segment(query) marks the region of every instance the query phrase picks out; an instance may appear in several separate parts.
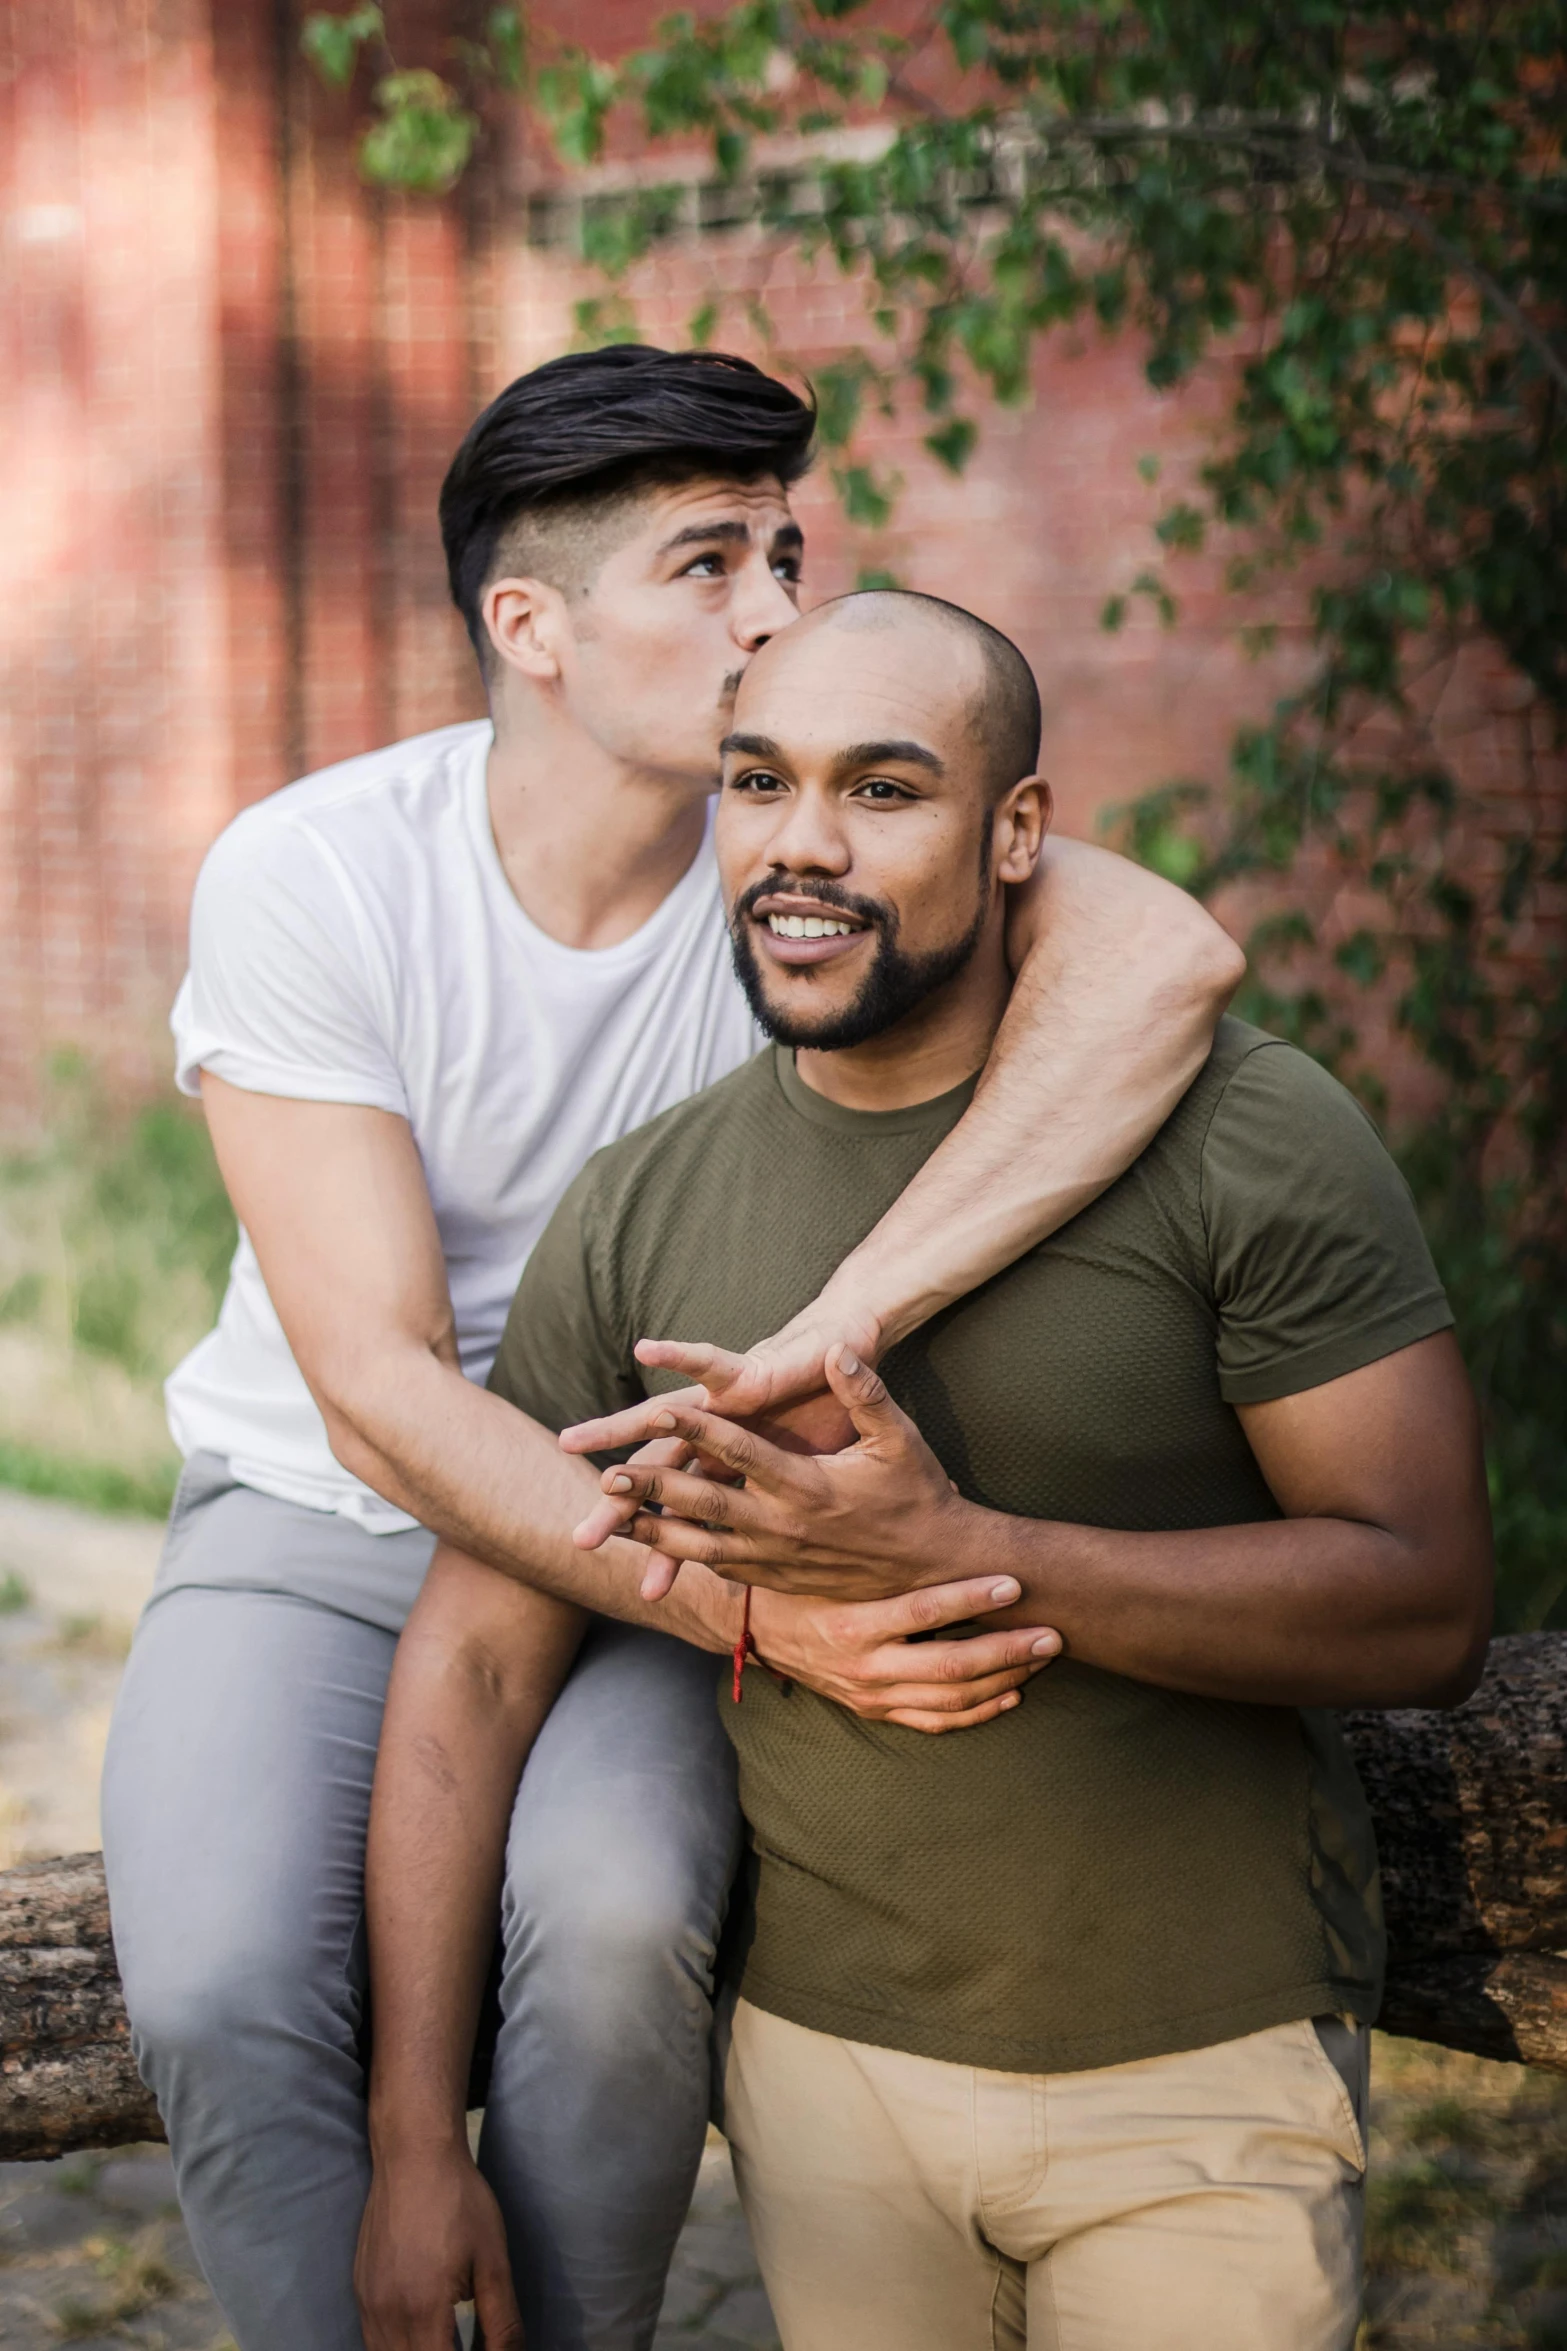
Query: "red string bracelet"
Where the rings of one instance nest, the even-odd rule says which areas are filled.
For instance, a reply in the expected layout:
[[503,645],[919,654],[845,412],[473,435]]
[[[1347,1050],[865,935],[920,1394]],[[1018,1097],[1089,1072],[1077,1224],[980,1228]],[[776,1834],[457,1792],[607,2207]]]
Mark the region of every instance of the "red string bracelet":
[[733,1702],[737,1705],[742,1702],[744,1669],[749,1659],[760,1660],[751,1626],[752,1588],[748,1583],[745,1587],[741,1630],[732,1653],[733,1674],[732,1691]]

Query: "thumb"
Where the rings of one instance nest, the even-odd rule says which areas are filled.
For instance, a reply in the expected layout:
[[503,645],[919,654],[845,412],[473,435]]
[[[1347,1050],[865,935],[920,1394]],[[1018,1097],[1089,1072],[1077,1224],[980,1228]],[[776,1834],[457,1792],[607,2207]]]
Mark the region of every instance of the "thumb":
[[846,1411],[860,1440],[866,1443],[899,1439],[914,1426],[891,1398],[880,1375],[844,1344],[829,1348],[824,1361],[828,1385]]

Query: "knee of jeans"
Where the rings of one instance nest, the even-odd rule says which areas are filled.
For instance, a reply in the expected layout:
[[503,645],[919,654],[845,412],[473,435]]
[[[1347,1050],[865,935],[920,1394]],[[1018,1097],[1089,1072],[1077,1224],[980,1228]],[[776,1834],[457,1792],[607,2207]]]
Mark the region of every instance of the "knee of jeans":
[[640,1855],[599,1858],[577,1851],[532,1852],[522,1866],[509,1869],[503,1916],[507,1980],[526,1970],[535,1996],[551,1985],[574,2012],[601,2002],[618,2010],[626,2003],[655,1998],[660,1987],[710,1996],[719,1917],[712,1900],[675,1857],[654,1848]]
[[224,1938],[205,1943],[194,1937],[155,1951],[140,1950],[121,1970],[138,2063],[155,2075],[169,2066],[217,2063],[227,2071],[246,2057],[286,2045],[301,2049],[352,2049],[360,2007],[350,1982],[337,1969],[335,1985],[310,1966],[307,1955],[263,1936],[240,1947]]

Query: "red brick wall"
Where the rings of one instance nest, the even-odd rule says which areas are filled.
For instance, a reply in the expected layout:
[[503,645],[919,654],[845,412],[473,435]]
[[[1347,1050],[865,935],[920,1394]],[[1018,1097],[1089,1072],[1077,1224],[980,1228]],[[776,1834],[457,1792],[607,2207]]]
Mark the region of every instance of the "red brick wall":
[[[521,198],[536,165],[513,128],[455,200],[374,197],[356,180],[350,144],[358,103],[323,91],[297,57],[300,0],[0,0],[0,464],[7,470],[0,624],[0,1116],[25,1111],[44,1051],[79,1044],[137,1088],[167,1067],[161,1022],[180,964],[188,890],[201,849],[235,809],[297,773],[477,708],[472,664],[446,595],[433,507],[443,466],[473,411],[504,379],[570,343],[573,302],[603,288],[559,255],[523,242]],[[1213,563],[1182,566],[1182,625],[1167,633],[1145,612],[1108,637],[1099,610],[1149,560],[1151,516],[1201,455],[1225,388],[1217,366],[1173,397],[1149,393],[1132,343],[1059,337],[1041,356],[1030,407],[989,415],[977,458],[956,482],[923,452],[914,415],[876,426],[871,455],[906,478],[893,525],[880,537],[847,530],[824,479],[802,488],[813,593],[832,593],[869,563],[973,606],[1017,636],[1038,668],[1047,707],[1046,755],[1066,829],[1090,831],[1099,808],[1174,775],[1222,776],[1230,733],[1300,672],[1298,631],[1262,666],[1244,661]],[[749,230],[663,247],[627,286],[649,339],[676,343],[711,295],[725,302],[717,339],[760,356],[742,298],[766,294],[781,358],[808,368],[866,338],[856,289]],[[1443,684],[1435,738],[1487,806],[1474,851],[1519,819],[1561,829],[1564,773],[1513,678],[1480,657]],[[453,0],[397,0],[388,11],[401,63],[442,62]],[[629,37],[659,13],[654,0],[597,0],[570,23],[576,37]],[[1156,491],[1135,467],[1148,454],[1164,466]]]

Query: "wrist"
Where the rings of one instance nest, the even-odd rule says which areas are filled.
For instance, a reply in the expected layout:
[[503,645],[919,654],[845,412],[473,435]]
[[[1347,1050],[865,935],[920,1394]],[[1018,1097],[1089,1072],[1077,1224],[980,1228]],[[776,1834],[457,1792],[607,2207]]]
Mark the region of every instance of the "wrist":
[[658,1604],[658,1620],[664,1628],[715,1654],[730,1653],[741,1636],[744,1622],[744,1587],[695,1562],[683,1562],[667,1599]]
[[368,2110],[368,2136],[375,2165],[402,2165],[419,2161],[443,2162],[459,2156],[465,2161],[470,2159],[466,2112],[448,2100],[380,2098],[372,2092]]
[[846,1342],[869,1364],[876,1364],[889,1346],[918,1326],[920,1315],[910,1310],[905,1318],[888,1311],[879,1287],[871,1283],[867,1273],[853,1272],[842,1266],[829,1280],[802,1318],[827,1335],[829,1343]]

